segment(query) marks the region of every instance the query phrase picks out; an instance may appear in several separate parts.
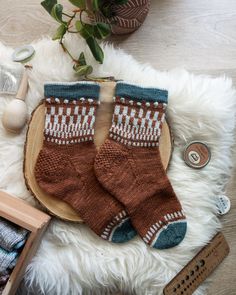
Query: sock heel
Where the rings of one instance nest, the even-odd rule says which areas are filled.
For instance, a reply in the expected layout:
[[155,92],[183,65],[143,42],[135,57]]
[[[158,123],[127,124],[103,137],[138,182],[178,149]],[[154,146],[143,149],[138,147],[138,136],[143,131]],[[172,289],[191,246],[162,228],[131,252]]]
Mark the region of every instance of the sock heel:
[[65,192],[65,188],[70,187],[70,189],[77,189],[78,185],[77,173],[74,167],[66,155],[64,155],[54,149],[54,150],[45,148],[40,151],[35,167],[34,173],[38,184],[42,189],[48,193],[60,198],[63,198]]

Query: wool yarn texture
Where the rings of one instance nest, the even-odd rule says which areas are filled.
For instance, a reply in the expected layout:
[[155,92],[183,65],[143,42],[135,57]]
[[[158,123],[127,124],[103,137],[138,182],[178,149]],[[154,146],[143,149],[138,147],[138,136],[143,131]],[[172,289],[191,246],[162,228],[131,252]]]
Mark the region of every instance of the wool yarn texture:
[[10,276],[10,272],[6,272],[8,271],[5,272],[1,274],[0,275],[0,294],[2,294],[3,290],[4,290],[6,285],[8,281]]
[[4,290],[5,286],[6,285],[2,285],[1,287],[0,285],[0,294],[2,294]]
[[123,204],[131,219],[133,225],[145,243],[157,249],[164,249],[173,247],[179,244],[183,239],[186,233],[187,226],[186,219],[179,201],[176,196],[163,167],[158,146],[168,100],[168,91],[156,88],[144,87],[130,83],[118,82],[116,86],[114,101],[114,110],[111,127],[109,133],[109,137],[101,147],[96,157],[95,164],[95,172],[99,180],[105,188]]
[[38,183],[41,188],[48,193],[70,204],[97,235],[106,240],[116,243],[123,243],[133,238],[137,234],[132,226],[123,205],[110,195],[101,185],[95,176],[93,166],[96,153],[96,148],[94,142],[94,127],[96,114],[96,110],[99,104],[98,100],[100,88],[99,84],[90,82],[80,82],[76,83],[55,83],[45,85],[46,109],[43,147],[39,154],[35,168],[35,175]]
[[16,251],[9,252],[5,250],[2,248],[0,248],[0,274],[4,274],[10,269],[14,268],[15,265],[17,260],[18,254],[18,252]]
[[0,218],[0,247],[1,247],[7,251],[12,251],[21,248],[25,243],[28,232],[27,230],[16,225],[2,218]]
[[10,273],[4,273],[6,274],[1,274],[0,277],[0,286],[2,286],[6,284],[8,280],[10,275],[8,274]]

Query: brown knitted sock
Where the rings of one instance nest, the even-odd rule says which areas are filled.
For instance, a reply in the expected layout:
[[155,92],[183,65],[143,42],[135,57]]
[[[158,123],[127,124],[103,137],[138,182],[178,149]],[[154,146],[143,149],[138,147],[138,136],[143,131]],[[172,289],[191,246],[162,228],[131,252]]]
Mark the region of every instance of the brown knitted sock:
[[110,195],[99,183],[94,174],[93,166],[96,153],[96,149],[93,141],[95,117],[96,109],[98,105],[99,85],[95,83],[81,82],[75,83],[45,84],[45,100],[46,111],[43,147],[39,154],[35,168],[35,176],[40,187],[48,193],[63,200],[68,203],[74,208],[93,231],[104,239],[119,243],[130,240],[136,233],[131,224],[122,204]]
[[155,248],[161,249],[173,247],[181,242],[185,235],[186,231],[186,221],[180,204],[175,194],[163,168],[158,147],[162,124],[164,120],[168,94],[167,91],[153,88],[145,88],[120,82],[117,82],[114,111],[112,125],[109,133],[109,137],[101,148],[95,159],[95,172],[99,180],[106,189],[120,201],[124,204],[135,228],[146,243]]

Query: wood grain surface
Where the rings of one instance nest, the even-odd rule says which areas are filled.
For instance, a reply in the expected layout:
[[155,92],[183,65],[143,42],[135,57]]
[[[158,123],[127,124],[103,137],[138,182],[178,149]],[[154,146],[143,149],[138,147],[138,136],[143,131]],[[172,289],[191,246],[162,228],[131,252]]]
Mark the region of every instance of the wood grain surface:
[[[230,0],[152,0],[150,12],[144,24],[138,31],[131,35],[119,37],[112,37],[112,41],[141,62],[149,63],[158,69],[169,69],[175,67],[183,67],[196,73],[215,75],[221,75],[225,74],[232,77],[236,83],[236,0]],[[40,0],[0,0],[0,41],[12,46],[28,43],[44,35],[53,33],[57,25],[40,6]],[[236,269],[236,171],[234,169],[227,193],[231,200],[232,206],[231,210],[222,220],[224,233],[231,247],[231,252],[229,256],[219,267],[211,277],[211,282],[207,295],[236,295],[236,283],[235,277]],[[59,1],[68,6],[67,0]]]

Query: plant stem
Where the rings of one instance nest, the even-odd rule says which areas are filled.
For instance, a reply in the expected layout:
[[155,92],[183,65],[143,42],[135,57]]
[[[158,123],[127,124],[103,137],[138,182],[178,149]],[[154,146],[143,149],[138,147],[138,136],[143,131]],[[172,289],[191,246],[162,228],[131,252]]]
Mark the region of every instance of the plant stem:
[[68,28],[69,27],[72,21],[75,17],[77,13],[78,12],[74,12],[73,16],[71,16],[71,17],[67,24],[68,24]]
[[115,81],[114,77],[95,77],[88,75],[84,76],[86,77],[86,79],[93,81],[101,82],[110,81]]
[[74,63],[78,64],[78,62],[72,55],[66,47],[62,41],[62,38],[60,41],[60,44],[65,52],[69,55],[73,62],[76,62]]
[[67,32],[72,33],[78,33],[78,31],[73,31],[67,30]]
[[80,21],[83,26],[84,24],[84,23],[82,19],[82,15],[85,10],[81,10],[80,13]]
[[74,17],[66,13],[62,12],[62,15],[64,15],[70,18]]
[[[69,19],[67,23],[67,32],[72,33],[79,33],[76,31],[70,31],[69,28],[72,21],[75,17],[77,13],[78,12],[80,11],[78,10],[79,11],[74,11],[73,15],[65,14],[67,13],[61,13],[64,15],[68,17],[69,17]],[[62,37],[59,42],[61,46],[65,53],[66,52],[68,54],[74,63],[79,64],[78,62],[69,51],[65,45],[64,45],[63,41],[63,37]]]

